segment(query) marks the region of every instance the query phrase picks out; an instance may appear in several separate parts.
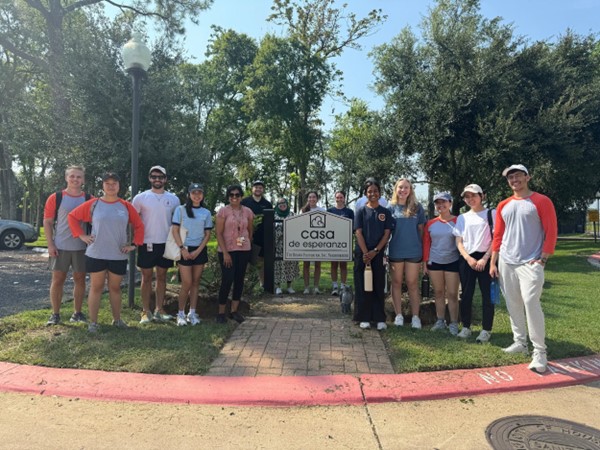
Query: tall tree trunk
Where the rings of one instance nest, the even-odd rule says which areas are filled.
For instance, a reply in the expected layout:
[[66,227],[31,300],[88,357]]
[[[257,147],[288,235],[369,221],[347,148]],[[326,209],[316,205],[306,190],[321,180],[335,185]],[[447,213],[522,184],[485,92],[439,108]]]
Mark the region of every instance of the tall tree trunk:
[[[12,156],[5,141],[0,136],[0,218],[17,220],[17,201],[16,197],[17,185],[16,178],[12,169]],[[2,125],[5,119],[3,114],[0,113],[0,129],[2,129]]]

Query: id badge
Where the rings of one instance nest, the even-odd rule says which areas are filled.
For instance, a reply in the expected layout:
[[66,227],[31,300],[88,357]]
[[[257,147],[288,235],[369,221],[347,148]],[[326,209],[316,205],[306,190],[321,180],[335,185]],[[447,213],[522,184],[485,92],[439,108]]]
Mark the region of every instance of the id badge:
[[241,236],[237,238],[236,241],[237,246],[241,247],[243,246],[245,241],[245,237]]
[[147,245],[146,243],[147,252],[153,252],[153,245],[152,243],[148,243]]

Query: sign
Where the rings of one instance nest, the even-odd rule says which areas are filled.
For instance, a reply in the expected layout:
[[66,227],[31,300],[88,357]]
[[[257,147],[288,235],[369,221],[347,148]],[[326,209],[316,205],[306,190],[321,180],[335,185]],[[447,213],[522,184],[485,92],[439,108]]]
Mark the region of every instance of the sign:
[[588,210],[588,221],[591,222],[599,222],[599,214],[598,210]]
[[322,211],[313,211],[284,219],[284,246],[283,259],[301,261],[352,261],[352,220]]

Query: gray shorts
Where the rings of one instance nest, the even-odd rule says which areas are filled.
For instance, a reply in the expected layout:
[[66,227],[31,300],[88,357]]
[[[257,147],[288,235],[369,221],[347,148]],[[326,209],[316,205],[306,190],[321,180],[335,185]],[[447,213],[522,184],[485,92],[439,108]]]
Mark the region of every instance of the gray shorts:
[[85,250],[76,251],[58,250],[58,257],[49,257],[49,269],[53,271],[68,272],[71,267],[73,272],[86,272],[85,265]]

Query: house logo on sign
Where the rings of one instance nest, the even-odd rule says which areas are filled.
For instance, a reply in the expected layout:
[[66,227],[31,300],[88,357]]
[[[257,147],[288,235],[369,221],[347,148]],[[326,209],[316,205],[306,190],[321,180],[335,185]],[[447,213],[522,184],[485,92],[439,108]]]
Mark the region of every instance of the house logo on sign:
[[311,215],[310,220],[310,227],[313,228],[325,228],[326,226],[326,218],[325,214],[322,214],[319,213]]

